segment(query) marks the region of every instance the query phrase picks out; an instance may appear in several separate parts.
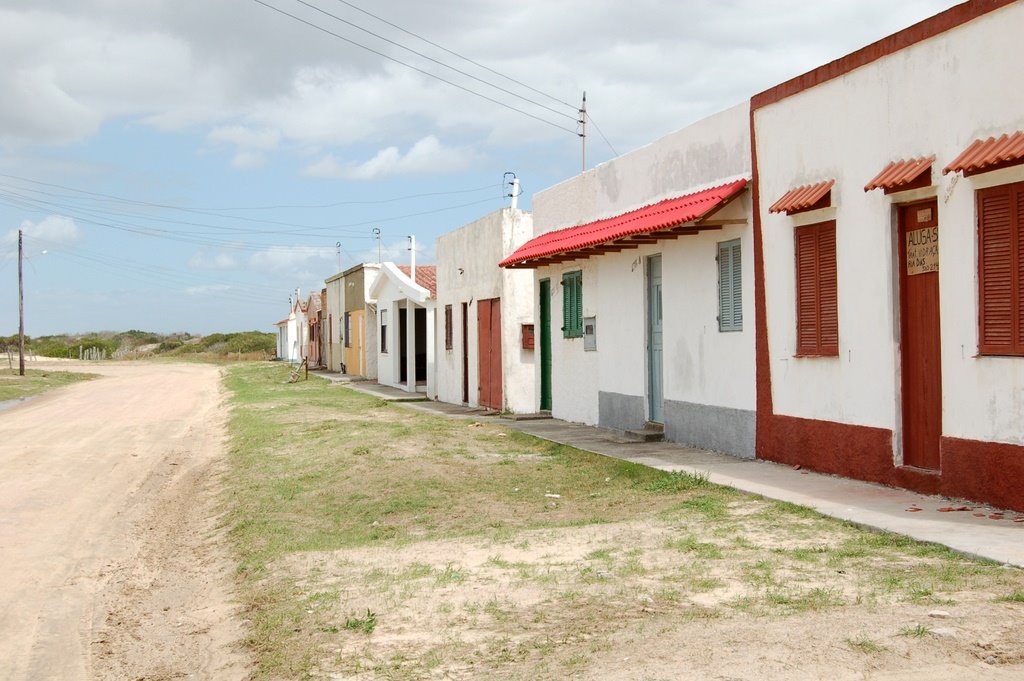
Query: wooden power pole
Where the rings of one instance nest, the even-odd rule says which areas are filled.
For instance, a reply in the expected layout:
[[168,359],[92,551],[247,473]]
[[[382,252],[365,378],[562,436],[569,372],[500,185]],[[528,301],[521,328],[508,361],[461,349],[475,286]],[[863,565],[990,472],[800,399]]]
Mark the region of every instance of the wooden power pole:
[[23,264],[23,232],[19,228],[18,235],[18,273],[19,295],[19,375],[24,377],[25,373],[24,344],[24,309]]

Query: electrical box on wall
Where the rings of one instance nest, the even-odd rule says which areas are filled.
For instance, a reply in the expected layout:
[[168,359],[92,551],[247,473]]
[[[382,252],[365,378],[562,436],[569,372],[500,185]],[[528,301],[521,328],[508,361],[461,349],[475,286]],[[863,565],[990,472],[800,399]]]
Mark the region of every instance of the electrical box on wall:
[[596,317],[583,317],[583,329],[584,351],[596,351],[597,347],[596,340]]
[[535,348],[535,343],[534,324],[524,324],[522,326],[522,348],[525,349],[531,350]]

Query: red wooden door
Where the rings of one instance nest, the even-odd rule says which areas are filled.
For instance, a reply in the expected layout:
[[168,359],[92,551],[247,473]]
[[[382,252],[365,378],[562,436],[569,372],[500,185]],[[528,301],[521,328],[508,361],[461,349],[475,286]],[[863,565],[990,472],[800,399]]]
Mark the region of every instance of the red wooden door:
[[937,200],[902,206],[899,210],[900,255],[899,262],[900,275],[903,459],[904,465],[936,470],[940,467],[939,442],[942,431],[940,326],[939,321],[939,228],[937,216]]
[[499,298],[478,301],[478,365],[479,405],[498,410],[503,409],[501,346],[500,300]]

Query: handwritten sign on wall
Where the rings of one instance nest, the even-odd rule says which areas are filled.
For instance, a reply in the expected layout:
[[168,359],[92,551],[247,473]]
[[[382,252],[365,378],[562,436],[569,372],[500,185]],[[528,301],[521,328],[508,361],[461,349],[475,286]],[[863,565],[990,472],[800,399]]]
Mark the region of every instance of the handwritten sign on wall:
[[938,225],[907,231],[906,236],[906,256],[907,276],[939,271],[939,238]]

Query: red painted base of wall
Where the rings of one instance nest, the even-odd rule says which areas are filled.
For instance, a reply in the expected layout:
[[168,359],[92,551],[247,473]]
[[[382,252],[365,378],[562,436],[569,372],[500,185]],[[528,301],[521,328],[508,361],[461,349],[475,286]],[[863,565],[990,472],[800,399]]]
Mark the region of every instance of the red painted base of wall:
[[937,494],[976,501],[1011,510],[1024,511],[1024,446],[943,437],[940,443],[941,472],[893,466],[892,432],[886,429],[775,415],[758,419],[757,458],[803,467],[810,470],[909,489],[924,494]]
[[758,421],[757,446],[758,458],[794,465],[799,464],[806,469],[891,485],[892,463],[892,434],[890,430],[793,417],[774,415]]
[[942,473],[941,494],[981,501],[1003,508],[1024,512],[1024,446],[944,437],[941,441],[941,461]]

